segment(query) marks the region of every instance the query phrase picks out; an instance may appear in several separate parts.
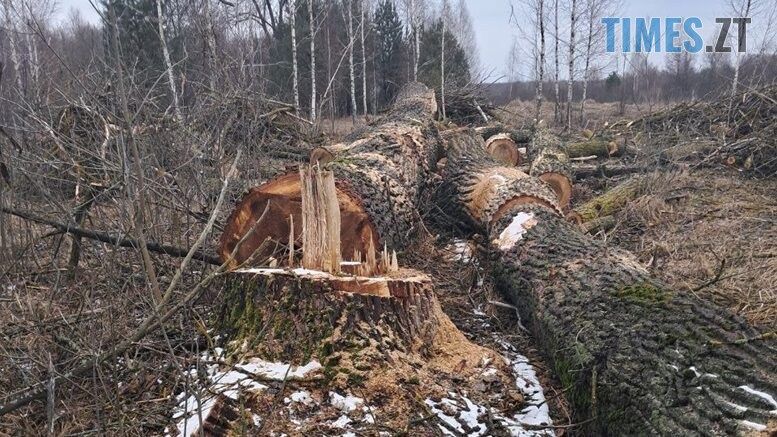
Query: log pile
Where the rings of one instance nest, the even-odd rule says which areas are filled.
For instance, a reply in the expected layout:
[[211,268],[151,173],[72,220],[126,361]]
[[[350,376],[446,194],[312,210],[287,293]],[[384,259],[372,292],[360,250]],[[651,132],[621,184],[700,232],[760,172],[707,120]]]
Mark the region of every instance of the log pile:
[[[574,417],[584,435],[641,434],[741,434],[752,425],[773,426],[775,408],[767,394],[777,392],[777,345],[773,334],[762,334],[729,312],[656,280],[628,253],[610,248],[586,235],[563,217],[571,194],[571,174],[561,141],[546,131],[537,131],[531,146],[538,151],[529,174],[493,160],[476,131],[456,129],[438,133],[431,121],[436,108],[433,92],[418,84],[408,87],[388,115],[353,138],[323,168],[334,173],[335,196],[342,215],[340,230],[342,253],[367,253],[370,246],[403,250],[413,241],[413,230],[423,225],[418,211],[429,197],[438,209],[458,221],[461,233],[487,235],[486,251],[501,293],[515,305],[553,369],[574,409]],[[356,293],[370,315],[379,310],[384,317],[372,318],[326,297],[310,296],[320,289],[339,291],[344,281],[324,277],[325,286],[296,282],[290,297],[275,295],[284,291],[260,278],[264,273],[243,270],[258,279],[254,286],[240,278],[231,290],[238,295],[229,302],[244,302],[250,316],[229,323],[235,329],[262,333],[256,344],[264,343],[263,321],[279,302],[298,302],[282,314],[304,314],[322,324],[315,332],[348,332],[338,324],[358,320],[379,325],[380,330],[423,332],[419,326],[386,321],[389,314],[396,314],[396,321],[412,316],[404,308],[388,309],[381,299],[372,304],[370,293]],[[304,199],[299,174],[287,174],[251,191],[233,212],[222,238],[222,259],[236,266],[250,264],[255,251],[266,251],[267,245],[294,247]],[[258,346],[265,354],[313,354],[323,343],[308,330],[272,334],[271,346]],[[412,311],[428,311],[436,306],[424,280],[410,287],[430,304],[417,303]],[[363,335],[381,345],[381,352],[408,349],[401,341],[386,344],[369,333]],[[227,256],[240,241],[249,248],[232,259]],[[439,337],[421,344],[426,348],[442,347]],[[382,299],[405,299],[388,288]],[[301,349],[284,338],[305,338]],[[257,227],[266,213],[271,219]],[[421,195],[432,188],[431,197]]]

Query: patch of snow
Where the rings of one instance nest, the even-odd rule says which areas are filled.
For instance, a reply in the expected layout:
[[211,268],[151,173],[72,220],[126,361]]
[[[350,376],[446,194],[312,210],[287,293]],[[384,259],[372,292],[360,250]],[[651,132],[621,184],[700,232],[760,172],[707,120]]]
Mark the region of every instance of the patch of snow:
[[343,396],[335,392],[329,392],[330,402],[331,405],[345,413],[349,413],[354,411],[360,405],[364,403],[364,399],[348,394]]
[[309,392],[305,390],[300,390],[293,393],[288,397],[284,399],[285,403],[293,403],[291,402],[301,403],[305,405],[310,405],[314,402]]
[[777,414],[777,402],[773,396],[767,393],[760,391],[754,389],[748,386],[743,385],[738,387],[739,388],[751,394],[763,399],[775,407],[776,408],[770,412],[773,414]]
[[512,249],[514,246],[530,228],[537,224],[532,213],[520,212],[514,216],[510,224],[501,232],[499,236],[494,242],[500,250],[505,251]]
[[345,414],[343,414],[334,422],[332,422],[331,426],[333,427],[340,428],[344,428],[351,423],[351,419]]
[[314,360],[303,366],[292,367],[290,364],[275,362],[270,362],[255,358],[246,363],[236,365],[236,367],[246,372],[262,376],[265,378],[280,381],[287,379],[301,379],[310,372],[323,368],[319,362]]
[[748,408],[732,402],[727,401],[725,402],[736,410],[741,413],[746,411],[749,409]]
[[766,425],[746,420],[743,420],[739,422],[743,425],[756,431],[764,431],[768,428],[767,427]]
[[471,248],[467,241],[459,239],[455,239],[452,244],[451,244],[446,247],[447,250],[452,253],[450,260],[459,262],[466,263],[470,262],[473,258],[473,253]]

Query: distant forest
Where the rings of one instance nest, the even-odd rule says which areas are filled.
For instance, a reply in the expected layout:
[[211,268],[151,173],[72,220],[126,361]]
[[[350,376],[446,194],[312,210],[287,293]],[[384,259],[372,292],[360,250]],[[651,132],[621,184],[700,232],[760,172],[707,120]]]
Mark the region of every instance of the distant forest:
[[[731,93],[734,66],[727,58],[718,54],[709,54],[698,56],[685,54],[670,59],[665,68],[660,69],[643,57],[636,57],[626,66],[626,73],[604,70],[601,78],[589,79],[587,86],[587,99],[599,102],[622,102],[626,104],[640,104],[651,105],[661,103],[670,103],[685,100],[709,100]],[[777,79],[777,56],[773,54],[742,56],[739,82],[740,86],[752,87],[774,83]],[[526,101],[536,99],[537,81],[513,81],[487,84],[487,96],[497,105],[502,105],[516,99]],[[545,80],[542,88],[545,101],[554,102],[554,80]],[[574,81],[573,95],[577,102],[581,94],[582,82]],[[567,87],[567,80],[559,81],[560,96],[565,99]]]

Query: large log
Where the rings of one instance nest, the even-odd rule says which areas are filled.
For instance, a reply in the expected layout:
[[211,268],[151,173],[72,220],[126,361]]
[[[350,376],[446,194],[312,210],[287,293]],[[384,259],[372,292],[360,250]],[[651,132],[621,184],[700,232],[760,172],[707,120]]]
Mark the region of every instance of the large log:
[[575,221],[581,224],[596,219],[614,214],[620,210],[633,200],[644,193],[649,181],[646,177],[634,177],[608,190],[604,193],[574,208],[570,215]]
[[532,162],[530,170],[530,174],[537,177],[550,185],[556,194],[558,199],[558,203],[561,208],[566,209],[569,205],[572,193],[572,180],[571,171],[569,165],[569,159],[562,147],[562,140],[545,129],[538,129],[533,138],[531,148],[536,151],[536,156]]
[[448,159],[437,201],[451,213],[487,232],[498,288],[516,307],[561,381],[583,435],[698,435],[742,434],[756,430],[775,429],[777,382],[777,349],[774,333],[761,333],[736,316],[685,291],[674,289],[652,277],[630,254],[609,247],[583,233],[565,219],[532,179],[491,179],[495,184],[486,191],[476,189],[486,175],[503,171],[482,149],[482,143],[465,134],[446,136]]
[[[417,201],[427,184],[439,157],[439,138],[431,120],[437,109],[433,91],[423,85],[415,83],[403,87],[391,110],[374,124],[359,131],[349,143],[338,146],[336,156],[327,157],[326,169],[334,172],[341,215],[342,253],[348,255],[358,252],[367,253],[368,246],[401,249],[407,244],[417,218]],[[299,173],[295,172],[275,179],[250,191],[240,202],[227,221],[219,249],[222,260],[226,261],[239,241],[253,230],[240,246],[235,257],[228,262],[233,268],[257,255],[255,251],[268,239],[276,243],[267,245],[263,257],[289,245],[291,215],[295,227],[293,235],[301,235],[301,189]],[[270,221],[258,227],[253,226],[268,204]]]

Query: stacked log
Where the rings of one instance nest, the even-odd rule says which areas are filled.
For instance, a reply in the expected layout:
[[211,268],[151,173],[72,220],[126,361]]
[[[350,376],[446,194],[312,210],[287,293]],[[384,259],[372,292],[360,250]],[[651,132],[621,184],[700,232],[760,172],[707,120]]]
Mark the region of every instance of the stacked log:
[[[764,335],[736,316],[689,293],[672,288],[650,276],[630,254],[610,248],[584,234],[561,215],[557,206],[548,205],[536,186],[513,184],[492,188],[492,196],[475,202],[473,196],[481,175],[500,167],[482,152],[480,143],[464,135],[447,141],[448,158],[441,196],[463,218],[488,231],[498,288],[518,309],[563,385],[584,435],[639,435],[740,434],[772,422],[774,407],[761,391],[774,393],[777,389],[777,349],[773,335]],[[488,204],[492,213],[485,213],[473,204]]]

